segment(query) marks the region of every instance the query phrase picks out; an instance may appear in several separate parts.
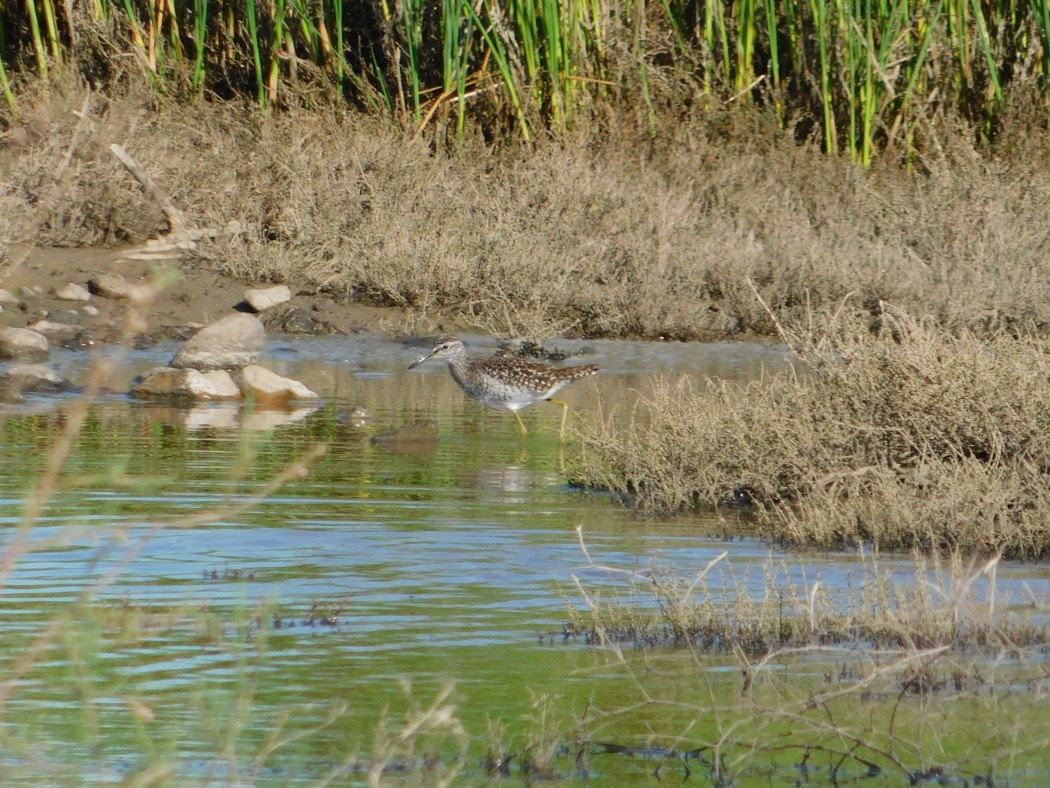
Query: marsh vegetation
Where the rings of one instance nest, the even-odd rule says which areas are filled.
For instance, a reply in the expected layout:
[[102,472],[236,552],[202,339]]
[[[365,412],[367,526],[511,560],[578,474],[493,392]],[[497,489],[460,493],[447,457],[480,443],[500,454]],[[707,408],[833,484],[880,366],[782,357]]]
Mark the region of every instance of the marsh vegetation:
[[579,483],[617,491],[630,505],[657,511],[743,505],[752,508],[755,527],[774,540],[804,546],[963,551],[967,555],[1039,558],[1047,553],[1046,444],[1044,437],[1050,413],[1045,339],[1000,335],[981,340],[969,333],[950,334],[927,322],[887,311],[886,331],[852,331],[836,324],[816,325],[791,336],[798,362],[795,371],[741,387],[725,382],[657,379],[631,410],[616,409],[592,420],[580,433],[584,453],[577,477]]
[[[107,422],[92,401],[120,371],[110,362],[87,375],[86,395],[53,418],[5,412],[4,518],[2,739],[15,777],[77,780],[88,774],[132,782],[405,781],[446,784],[458,777],[603,778],[673,769],[720,784],[751,779],[1045,781],[1048,507],[1046,327],[1050,326],[1050,139],[1047,134],[1050,28],[1040,3],[796,3],[320,2],[0,3],[0,276],[33,284],[32,246],[120,246],[155,236],[166,226],[164,209],[132,182],[109,146],[119,142],[167,191],[193,227],[214,229],[179,264],[203,292],[212,277],[280,283],[354,307],[389,307],[392,331],[675,340],[769,338],[793,361],[751,383],[664,372],[582,410],[567,468],[578,487],[613,493],[623,512],[598,495],[573,509],[542,429],[527,453],[487,454],[470,441],[498,432],[429,379],[376,395],[377,362],[360,368],[390,422],[435,409],[456,439],[431,446],[438,456],[393,461],[327,410],[304,424],[262,437],[121,416]],[[612,543],[623,537],[679,559],[643,568],[572,539],[580,520]],[[568,613],[522,579],[570,549],[584,560],[560,577]],[[466,611],[471,636],[434,656],[435,612]],[[173,566],[194,538],[222,538],[226,527],[271,563],[213,542],[191,548],[199,563]],[[483,518],[521,511],[532,519],[512,537]],[[440,553],[452,569],[436,580],[418,569]],[[149,311],[133,314],[118,333],[130,344]],[[705,530],[702,559],[674,545]],[[460,597],[461,571],[489,595]],[[505,670],[500,682],[479,683],[492,664]],[[768,548],[779,558],[739,564]],[[390,664],[356,661],[371,649]],[[540,620],[516,616],[536,604]]]

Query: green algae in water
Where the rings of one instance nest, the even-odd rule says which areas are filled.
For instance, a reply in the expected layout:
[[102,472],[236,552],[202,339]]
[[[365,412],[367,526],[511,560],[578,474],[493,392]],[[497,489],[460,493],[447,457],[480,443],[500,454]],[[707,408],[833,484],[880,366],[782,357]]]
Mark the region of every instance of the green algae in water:
[[[644,566],[652,559],[701,566],[732,544],[668,523],[635,520],[606,499],[569,492],[557,472],[555,438],[540,438],[525,451],[463,428],[424,454],[385,452],[323,410],[302,423],[252,436],[217,430],[193,431],[151,421],[148,409],[113,403],[93,409],[58,487],[0,596],[0,664],[9,683],[2,703],[5,780],[70,782],[168,775],[172,781],[314,782],[328,777],[362,783],[383,764],[385,781],[431,782],[455,774],[472,781],[499,774],[619,783],[659,774],[708,780],[724,773],[737,784],[770,779],[855,780],[877,772],[892,780],[939,771],[952,778],[994,775],[1020,781],[1046,775],[1042,752],[1049,737],[1041,654],[1028,649],[1000,658],[951,656],[925,664],[930,686],[903,652],[878,655],[843,648],[777,656],[744,676],[741,668],[762,658],[667,649],[595,647],[560,637],[566,615],[561,591],[575,574],[593,572],[579,551],[574,527],[585,522],[589,543],[616,564]],[[0,489],[6,545],[15,537],[24,491],[31,488],[63,423],[59,413],[6,419],[2,424]],[[178,518],[245,500],[319,440],[330,446],[308,475],[242,513],[181,528]],[[736,543],[737,561],[768,561],[765,545]]]

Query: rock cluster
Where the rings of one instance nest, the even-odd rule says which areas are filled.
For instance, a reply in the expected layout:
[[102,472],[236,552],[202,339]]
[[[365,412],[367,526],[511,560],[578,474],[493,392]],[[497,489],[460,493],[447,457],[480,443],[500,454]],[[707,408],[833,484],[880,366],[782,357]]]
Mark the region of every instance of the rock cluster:
[[[134,381],[130,394],[135,397],[209,401],[251,399],[260,406],[285,407],[295,401],[318,401],[318,395],[300,382],[283,377],[255,363],[266,342],[264,323],[256,315],[291,300],[292,292],[284,286],[247,290],[242,307],[252,312],[236,312],[203,327],[185,341],[166,367],[156,367]],[[0,287],[0,309],[19,310],[30,317],[26,327],[0,327],[0,401],[16,401],[24,393],[51,393],[75,390],[68,380],[45,365],[52,343],[75,347],[91,344],[95,340],[87,339],[83,319],[99,316],[99,311],[91,302],[94,297],[143,305],[153,297],[149,284],[131,282],[116,273],[97,273],[84,285],[72,281],[48,291],[51,299],[68,303],[70,308],[40,309],[26,306],[46,294],[43,288],[21,287],[16,293]]]
[[300,382],[283,377],[254,363],[265,344],[265,330],[260,320],[252,314],[236,313],[220,319],[202,329],[186,341],[166,367],[157,367],[135,380],[130,394],[139,397],[187,397],[197,399],[235,399],[251,397],[259,404],[282,405],[298,400],[316,400],[319,396]]

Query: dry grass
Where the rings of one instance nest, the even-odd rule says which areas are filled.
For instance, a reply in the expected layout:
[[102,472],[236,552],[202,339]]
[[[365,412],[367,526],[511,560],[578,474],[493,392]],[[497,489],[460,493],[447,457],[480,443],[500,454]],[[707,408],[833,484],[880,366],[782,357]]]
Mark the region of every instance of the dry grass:
[[672,646],[735,654],[744,661],[793,649],[801,650],[848,646],[886,653],[938,649],[957,656],[1039,654],[1050,640],[1046,601],[1029,596],[1017,599],[999,589],[998,557],[986,562],[964,562],[958,555],[917,557],[907,571],[915,579],[903,579],[900,565],[885,567],[868,555],[852,569],[831,569],[844,575],[829,582],[818,568],[804,568],[800,574],[772,562],[742,570],[733,566],[728,550],[691,577],[683,577],[675,566],[655,565],[644,571],[626,571],[592,563],[589,568],[608,572],[611,586],[576,584],[586,605],[569,604],[564,637],[600,645],[624,643],[645,648]]
[[[1050,242],[1050,147],[1045,140],[1003,141],[1003,160],[972,149],[965,129],[946,129],[926,175],[913,177],[888,164],[864,171],[795,142],[754,110],[714,110],[699,117],[664,118],[658,143],[635,127],[582,128],[570,139],[495,152],[478,139],[450,152],[434,150],[426,140],[409,141],[377,121],[317,112],[270,115],[242,107],[198,102],[190,108],[146,97],[94,97],[62,189],[37,240],[54,246],[117,243],[154,235],[163,219],[106,149],[119,141],[172,195],[194,225],[220,228],[237,219],[244,231],[204,248],[197,264],[252,281],[281,281],[343,299],[408,307],[415,330],[441,323],[465,324],[502,334],[573,332],[593,336],[705,338],[774,329],[747,286],[748,276],[782,317],[832,310],[851,292],[854,319],[867,320],[882,298],[950,327],[988,331],[1050,325],[1050,282],[1039,276]],[[26,235],[41,191],[69,148],[84,92],[74,86],[37,102],[26,123],[29,144],[0,149],[5,215]]]
[[897,342],[887,331],[876,337],[837,323],[796,340],[797,372],[739,388],[723,382],[656,381],[631,414],[613,413],[582,428],[583,455],[577,482],[614,490],[641,508],[668,511],[748,500],[756,504],[755,523],[767,535],[785,542],[826,546],[869,544],[875,549],[914,548],[1037,557],[1050,552],[1050,499],[1046,484],[1050,458],[1050,377],[1045,366],[1049,347],[1045,340],[997,335],[983,342],[967,332],[956,334],[896,316]]

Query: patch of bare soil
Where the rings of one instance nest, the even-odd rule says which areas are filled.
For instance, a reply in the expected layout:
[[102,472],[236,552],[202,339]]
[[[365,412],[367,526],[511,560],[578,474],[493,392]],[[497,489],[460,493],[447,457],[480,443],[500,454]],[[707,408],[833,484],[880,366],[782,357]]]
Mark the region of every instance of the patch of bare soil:
[[[120,275],[133,284],[168,273],[173,283],[163,288],[145,315],[147,319],[146,336],[181,337],[235,310],[248,310],[243,297],[249,288],[270,286],[270,282],[254,282],[225,275],[192,261],[155,262],[131,259],[122,253],[127,249],[35,247],[2,284],[19,298],[18,306],[7,306],[0,316],[0,325],[23,327],[51,315],[77,311],[77,320],[85,329],[88,343],[119,337],[128,302],[93,295],[88,312],[80,309],[85,303],[60,299],[57,294],[69,282],[86,286],[100,273]],[[331,297],[293,291],[291,300],[260,315],[271,334],[394,333],[405,323],[399,310],[348,302],[338,303]],[[16,250],[20,257],[26,250]]]

